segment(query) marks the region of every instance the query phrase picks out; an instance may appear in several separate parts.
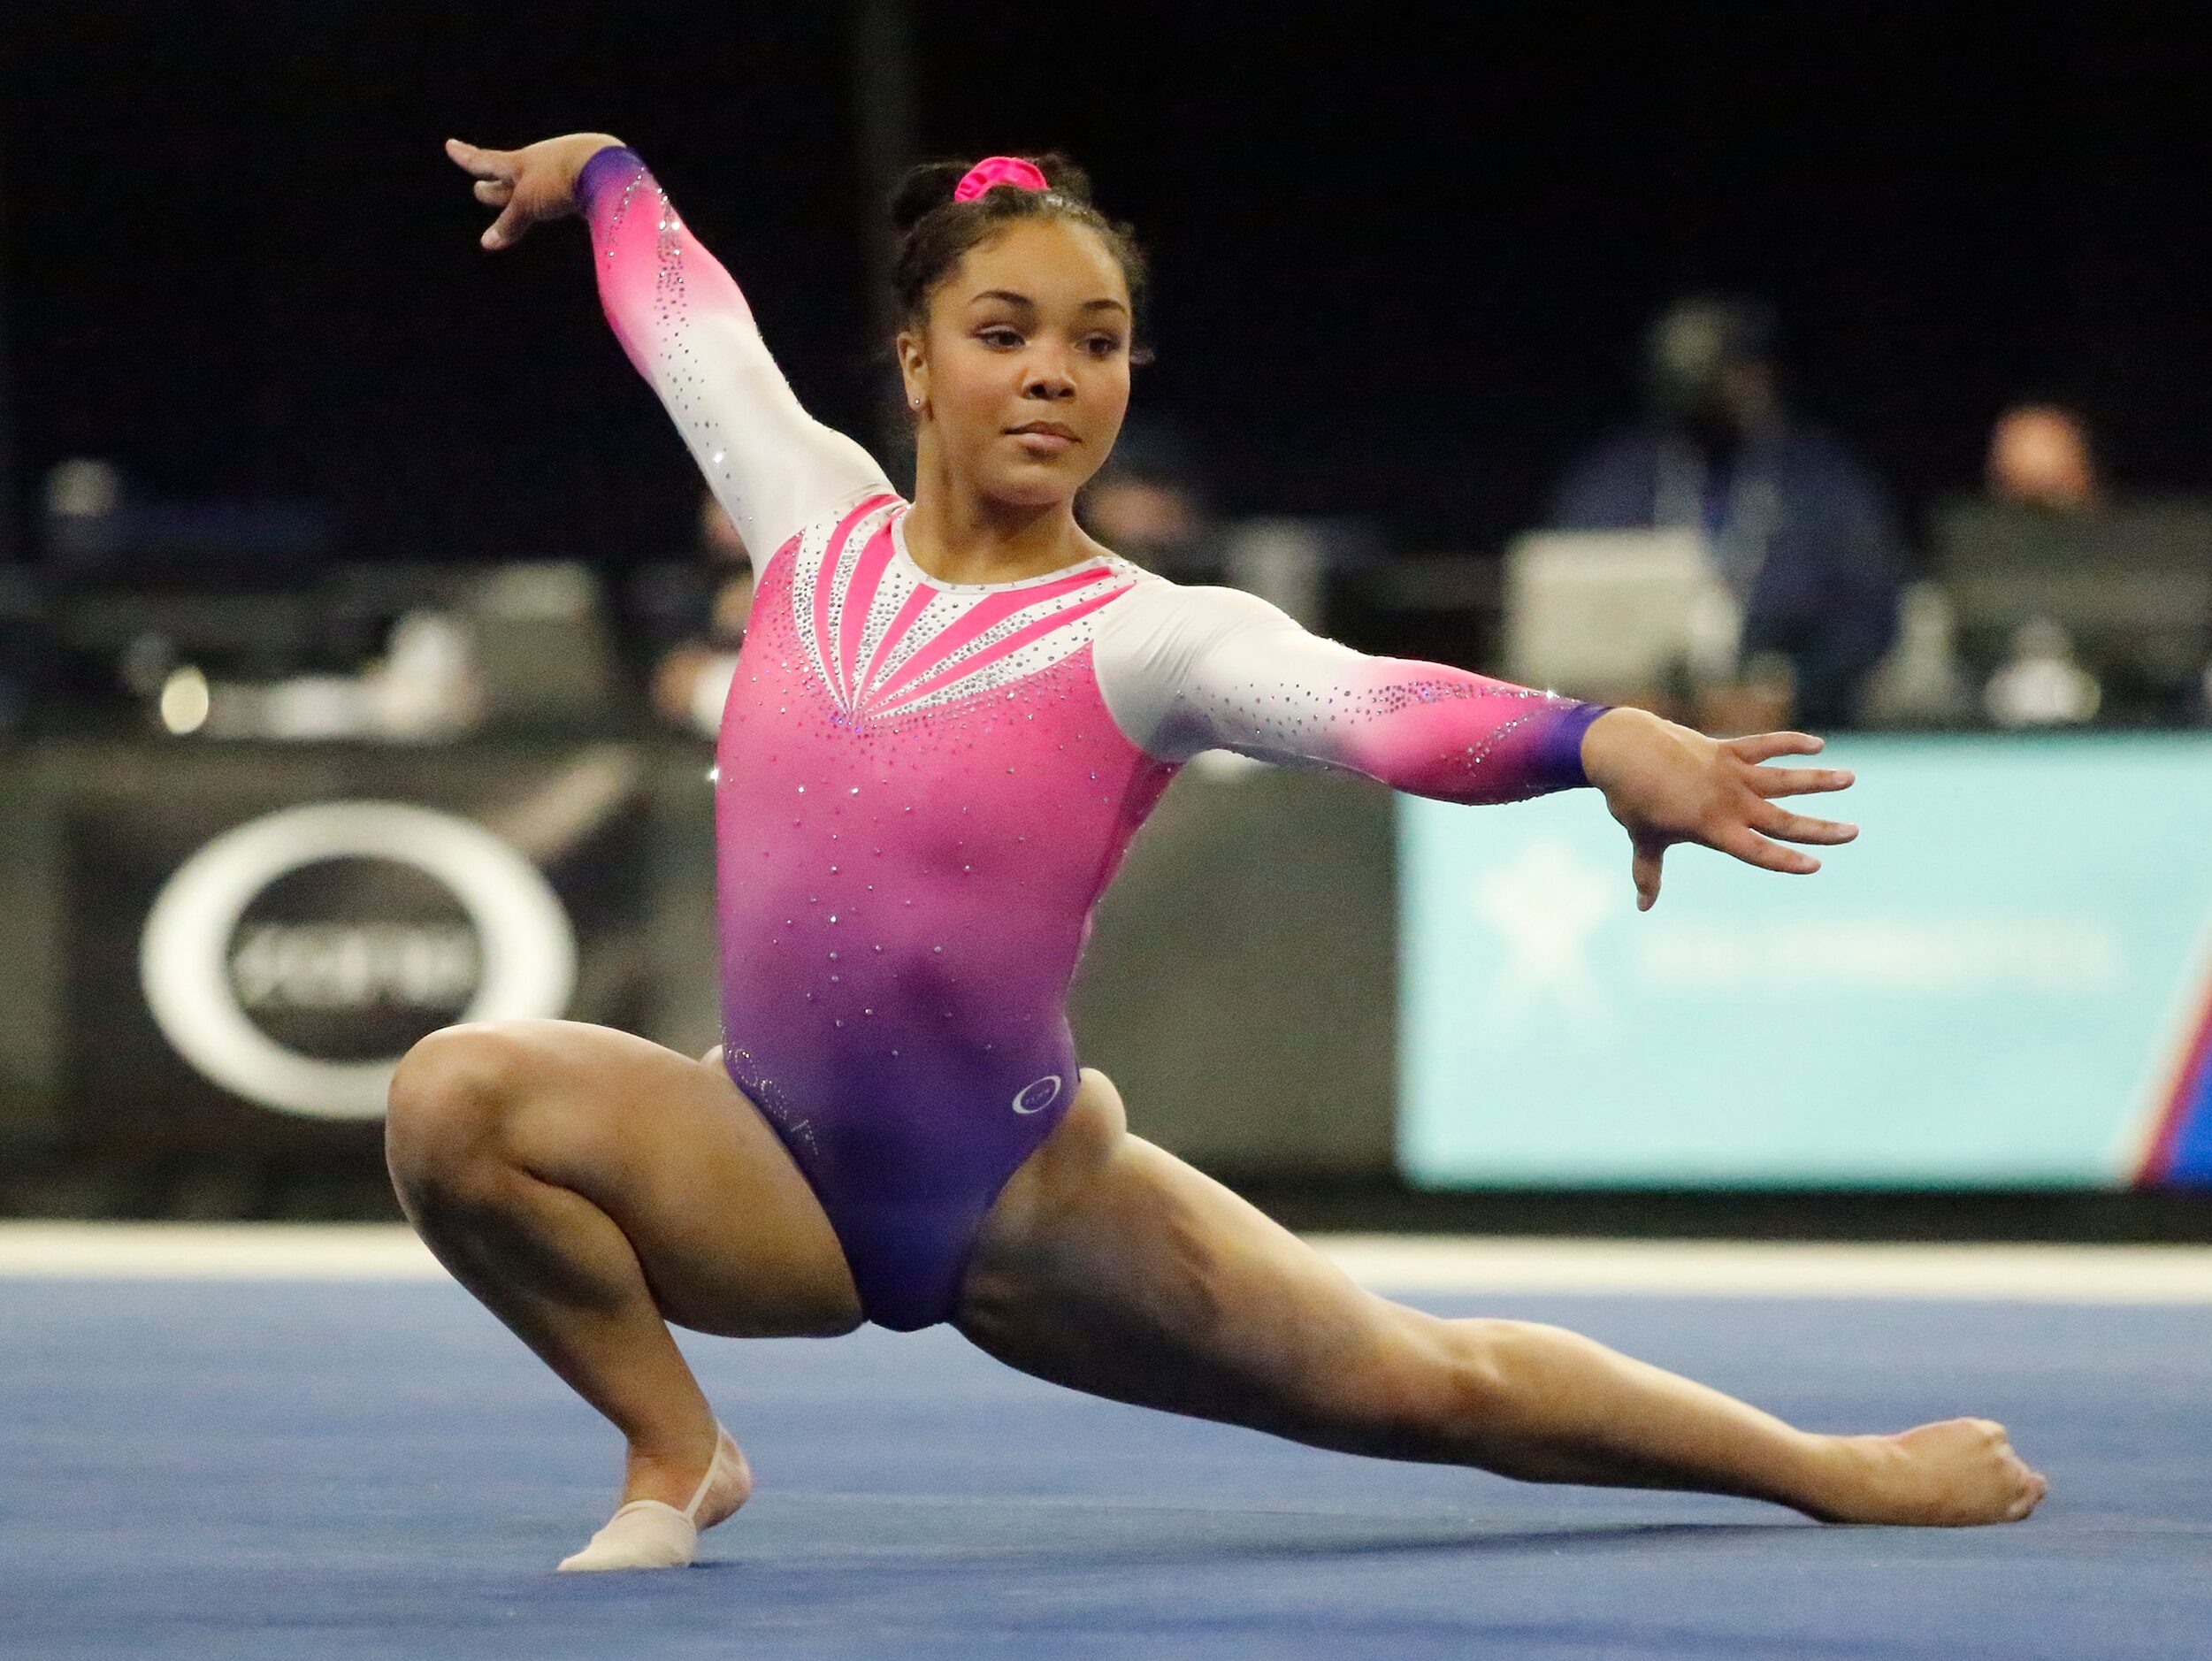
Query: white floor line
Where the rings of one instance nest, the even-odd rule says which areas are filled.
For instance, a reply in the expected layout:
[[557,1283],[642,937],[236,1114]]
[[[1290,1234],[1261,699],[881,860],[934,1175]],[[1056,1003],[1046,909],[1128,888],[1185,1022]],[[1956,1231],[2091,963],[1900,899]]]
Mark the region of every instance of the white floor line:
[[0,1278],[330,1281],[409,1281],[446,1279],[447,1273],[406,1226],[378,1224],[172,1224],[0,1222]]
[[2212,1247],[1841,1244],[1343,1236],[1313,1237],[1313,1243],[1365,1285],[1404,1293],[1510,1290],[1635,1294],[1984,1299],[2051,1303],[2212,1304]]
[[[2212,1305],[2212,1247],[2162,1247],[1837,1244],[1340,1235],[1312,1236],[1313,1244],[1363,1283],[1382,1290],[1413,1293],[1536,1291],[1653,1295],[1956,1298],[2059,1303]],[[0,1278],[329,1281],[421,1281],[444,1279],[445,1272],[403,1225],[170,1224],[0,1222]]]

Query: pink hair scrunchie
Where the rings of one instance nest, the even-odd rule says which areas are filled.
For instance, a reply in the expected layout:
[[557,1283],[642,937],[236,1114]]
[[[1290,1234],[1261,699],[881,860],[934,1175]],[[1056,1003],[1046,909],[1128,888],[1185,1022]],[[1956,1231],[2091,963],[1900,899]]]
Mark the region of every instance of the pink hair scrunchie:
[[984,158],[970,168],[955,187],[953,200],[958,203],[976,200],[995,186],[1009,185],[1026,190],[1041,191],[1048,188],[1048,180],[1036,165],[1024,158],[1005,156],[996,156]]

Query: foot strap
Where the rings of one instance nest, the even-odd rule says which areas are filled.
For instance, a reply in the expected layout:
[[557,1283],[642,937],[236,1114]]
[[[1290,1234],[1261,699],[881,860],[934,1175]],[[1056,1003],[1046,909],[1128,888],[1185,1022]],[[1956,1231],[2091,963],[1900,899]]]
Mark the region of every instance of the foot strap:
[[695,1554],[699,1533],[733,1514],[749,1496],[753,1481],[746,1459],[729,1433],[717,1424],[716,1453],[688,1504],[681,1510],[659,1500],[636,1500],[622,1505],[581,1550],[559,1563],[563,1572],[670,1568],[689,1565]]

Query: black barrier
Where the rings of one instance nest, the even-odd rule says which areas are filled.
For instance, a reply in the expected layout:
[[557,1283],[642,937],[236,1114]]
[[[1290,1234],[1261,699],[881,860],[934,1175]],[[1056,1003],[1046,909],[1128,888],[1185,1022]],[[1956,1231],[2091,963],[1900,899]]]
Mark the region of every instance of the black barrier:
[[1124,1096],[1133,1129],[1213,1171],[1330,1179],[1390,1168],[1396,1101],[1397,930],[1391,794],[1366,781],[1308,769],[1275,769],[1218,753],[1186,769],[1141,833],[1100,907],[1072,1011],[1082,1062],[1109,1073]]
[[65,808],[66,933],[61,1107],[54,1163],[104,1212],[136,1215],[372,1213],[387,1207],[379,1121],[392,1066],[418,1037],[455,1020],[568,1016],[635,1030],[647,1016],[651,989],[644,945],[646,782],[639,757],[621,746],[590,746],[539,756],[135,752],[132,767],[76,780]]
[[[500,949],[549,967],[543,887],[574,936],[574,976],[563,1011],[697,1054],[715,1042],[719,1019],[713,918],[713,825],[705,746],[670,739],[586,745],[520,741],[426,748],[48,741],[0,757],[0,907],[10,954],[0,961],[0,1212],[23,1216],[392,1217],[376,1120],[383,1069],[418,1035],[471,1010]],[[1102,909],[1073,1002],[1080,1056],[1116,1078],[1139,1133],[1216,1169],[1333,1176],[1387,1173],[1391,1150],[1394,986],[1390,797],[1364,781],[1225,762],[1189,769],[1138,838]]]

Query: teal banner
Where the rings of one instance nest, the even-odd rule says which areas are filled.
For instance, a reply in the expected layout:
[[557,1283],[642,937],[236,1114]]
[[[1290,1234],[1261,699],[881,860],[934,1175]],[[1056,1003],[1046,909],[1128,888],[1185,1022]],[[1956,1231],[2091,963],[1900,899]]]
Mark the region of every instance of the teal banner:
[[1471,808],[1407,799],[1399,807],[1402,974],[1399,1146],[1403,1171],[1420,1186],[2103,1187],[2207,1178],[2189,1162],[2201,1144],[2212,990],[2212,739],[2165,736],[1864,739],[1834,744],[1823,760],[1858,772],[1850,792],[1807,801],[1864,826],[1810,878],[1767,873],[1694,846],[1670,850],[1659,904],[1635,912],[1626,837],[1587,789],[1508,808]]

